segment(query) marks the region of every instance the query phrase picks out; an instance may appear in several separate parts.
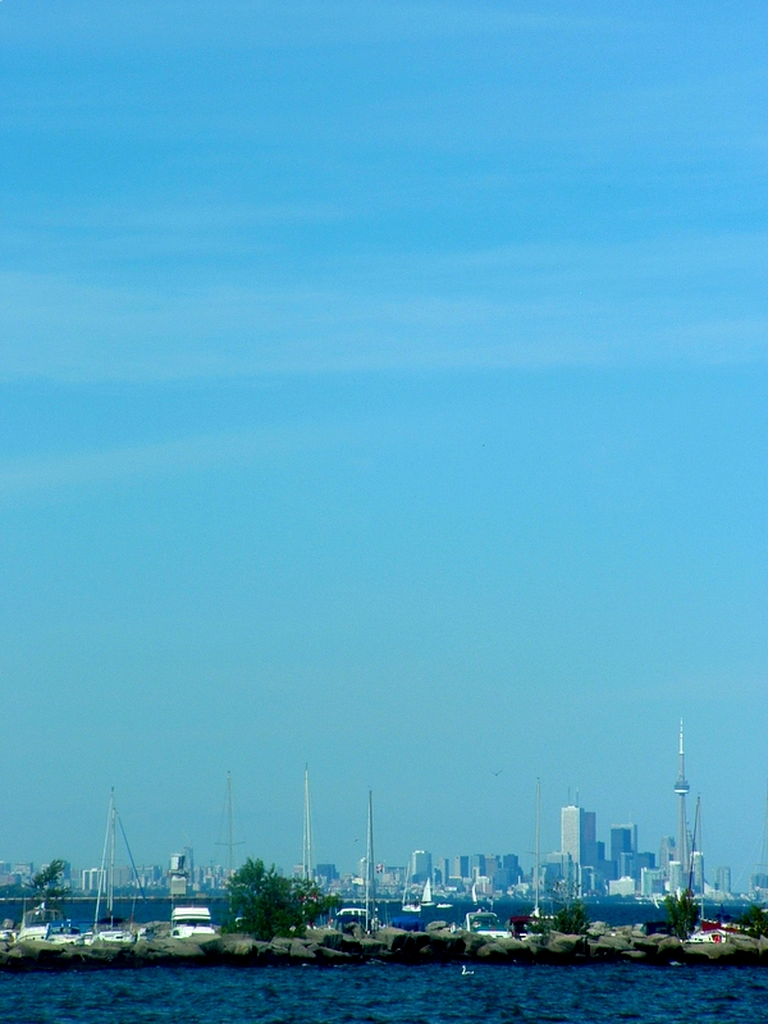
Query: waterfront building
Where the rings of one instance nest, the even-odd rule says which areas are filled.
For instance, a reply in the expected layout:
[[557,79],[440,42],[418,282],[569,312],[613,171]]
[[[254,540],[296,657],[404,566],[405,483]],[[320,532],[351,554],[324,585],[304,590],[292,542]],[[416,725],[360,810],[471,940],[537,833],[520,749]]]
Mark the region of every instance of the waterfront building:
[[33,862],[18,862],[14,864],[12,874],[19,876],[22,884],[30,884],[34,870],[34,866]]
[[96,867],[89,869],[85,869],[81,871],[81,888],[84,893],[88,893],[97,892],[105,887],[106,875],[105,869]]
[[636,893],[636,886],[635,879],[630,876],[625,876],[615,880],[609,880],[609,896],[634,896]]
[[651,897],[664,893],[665,873],[663,870],[654,868],[642,867],[640,873],[640,895],[644,897]]
[[186,867],[186,854],[173,854],[170,859],[169,882],[169,889],[171,897],[180,896],[185,896],[187,893],[187,887],[188,873]]

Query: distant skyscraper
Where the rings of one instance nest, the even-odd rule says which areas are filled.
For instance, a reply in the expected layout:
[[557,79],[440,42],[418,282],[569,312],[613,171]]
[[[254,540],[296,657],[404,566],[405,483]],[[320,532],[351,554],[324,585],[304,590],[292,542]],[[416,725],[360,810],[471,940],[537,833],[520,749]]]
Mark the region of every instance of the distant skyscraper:
[[692,888],[694,893],[699,894],[703,894],[704,890],[704,860],[702,851],[694,851],[691,856],[691,865],[690,878],[692,881]]
[[659,854],[659,868],[665,872],[665,878],[668,874],[670,860],[677,860],[676,851],[676,846],[674,837],[670,836],[664,836],[661,840]]
[[715,877],[715,889],[720,893],[731,894],[731,872],[730,867],[724,866],[716,868]]
[[621,854],[633,854],[637,853],[637,826],[630,823],[626,824],[612,825],[610,830],[611,842],[611,860],[619,862]]
[[690,849],[689,849],[686,807],[686,797],[690,789],[690,787],[685,777],[683,722],[681,718],[679,737],[679,758],[678,775],[674,787],[674,791],[678,797],[678,816],[677,857],[682,867],[683,872],[687,872],[689,868]]
[[431,853],[423,850],[417,850],[412,852],[411,863],[411,880],[415,883],[422,883],[432,876],[432,858]]
[[610,832],[611,839],[610,854],[611,860],[614,864],[617,877],[623,877],[630,876],[638,879],[637,852],[637,825],[629,824],[612,825]]
[[574,805],[561,808],[561,840],[560,849],[563,877],[569,884],[574,886],[575,893],[580,893],[582,888],[582,868],[587,867],[595,868],[605,859],[604,843],[598,843],[596,839],[596,813]]
[[561,839],[560,850],[564,857],[569,856],[574,864],[581,864],[581,846],[583,809],[577,806],[569,805],[561,809]]
[[459,855],[454,858],[453,867],[453,876],[463,879],[467,879],[470,878],[470,859],[468,855]]
[[470,861],[470,877],[475,880],[479,877],[483,877],[487,875],[486,864],[486,856],[483,854],[476,854],[471,856]]
[[687,880],[682,864],[678,861],[673,860],[669,862],[669,876],[668,887],[671,894],[681,893],[687,887]]

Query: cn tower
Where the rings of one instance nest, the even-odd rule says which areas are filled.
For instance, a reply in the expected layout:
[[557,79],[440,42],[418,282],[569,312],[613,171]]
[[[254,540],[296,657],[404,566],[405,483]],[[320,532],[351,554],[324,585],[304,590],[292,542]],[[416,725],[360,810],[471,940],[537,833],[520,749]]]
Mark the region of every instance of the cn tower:
[[687,872],[689,868],[688,834],[686,808],[686,797],[689,792],[690,787],[685,777],[683,727],[683,721],[681,718],[679,737],[679,763],[677,779],[674,785],[674,790],[678,797],[678,837],[677,858],[681,863],[683,872]]

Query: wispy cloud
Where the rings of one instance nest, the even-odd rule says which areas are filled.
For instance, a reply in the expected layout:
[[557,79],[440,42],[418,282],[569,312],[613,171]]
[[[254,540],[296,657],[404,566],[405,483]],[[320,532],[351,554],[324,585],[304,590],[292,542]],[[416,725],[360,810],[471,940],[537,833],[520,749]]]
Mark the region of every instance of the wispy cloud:
[[[503,31],[550,31],[556,28],[575,29],[601,24],[627,28],[627,18],[615,19],[575,11],[543,11],[540,4],[517,4],[515,9],[493,2],[454,3],[435,0],[370,0],[363,4],[350,0],[291,0],[281,3],[270,0],[231,0],[225,5],[193,0],[184,3],[139,1],[118,7],[106,0],[73,0],[52,10],[41,0],[27,0],[23,17],[9,19],[8,42],[41,48],[54,45],[87,48],[95,44],[124,48],[139,45],[147,49],[182,44],[203,50],[225,44],[229,47],[290,47],[381,42],[459,35],[463,37]],[[41,18],[35,8],[45,9],[45,19]]]
[[288,454],[334,442],[335,436],[330,427],[327,432],[286,427],[196,436],[190,438],[88,451],[68,452],[46,457],[23,457],[0,460],[0,495],[10,498],[51,490],[78,490],[84,487],[117,484],[137,478],[161,476],[165,479],[176,474],[208,470],[212,467],[283,458]]
[[402,256],[337,257],[329,268],[304,268],[300,281],[288,283],[275,267],[269,280],[218,285],[196,271],[135,285],[107,286],[60,274],[0,274],[0,376],[7,380],[26,377],[80,380],[144,380],[250,376],[265,373],[322,373],[351,370],[600,364],[747,362],[766,359],[766,316],[760,296],[765,286],[759,255],[767,241],[759,234],[648,240],[641,244],[523,245],[498,249]]

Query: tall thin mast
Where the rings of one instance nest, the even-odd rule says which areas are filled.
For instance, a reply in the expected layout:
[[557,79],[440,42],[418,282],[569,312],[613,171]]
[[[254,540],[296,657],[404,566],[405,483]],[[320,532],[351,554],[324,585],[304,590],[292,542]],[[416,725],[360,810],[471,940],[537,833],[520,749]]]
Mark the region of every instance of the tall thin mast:
[[536,790],[535,840],[534,867],[534,907],[533,916],[538,917],[540,912],[539,908],[540,892],[540,820],[541,800],[540,779],[537,777]]
[[755,866],[752,878],[750,885],[756,892],[765,888],[763,881],[760,876],[764,874],[768,874],[768,784],[766,785],[766,792],[763,834],[761,852],[761,859]]
[[701,797],[697,796],[691,854],[691,863],[689,879],[689,892],[693,893],[696,883],[696,854],[699,854],[700,880],[700,917],[704,918],[704,873],[703,850],[703,828],[701,810]]
[[110,850],[110,835],[112,835],[111,854],[113,861],[114,857],[114,786],[111,791],[101,862],[98,877],[97,897],[94,914],[94,931],[98,925],[102,898],[107,892],[107,880],[106,876],[108,851]]
[[233,846],[233,820],[232,793],[231,770],[227,771],[227,816],[228,830],[227,834],[228,838],[228,862],[227,866],[228,878],[232,877],[234,869]]
[[366,855],[365,890],[365,923],[367,932],[371,931],[374,923],[375,915],[375,869],[373,835],[373,811],[372,792],[369,788],[368,801],[368,813]]
[[115,828],[116,810],[114,802],[114,791],[112,789],[110,831],[110,852],[108,882],[108,904],[107,908],[110,919],[110,928],[114,923],[114,886],[115,864],[115,840],[116,842]]
[[314,865],[313,860],[311,807],[308,765],[305,765],[304,776],[304,812],[303,835],[303,854],[302,877],[306,880],[314,880]]
[[228,879],[234,874],[234,846],[243,845],[243,841],[234,841],[233,835],[234,831],[233,796],[232,774],[229,770],[227,776],[224,805],[222,809],[222,814],[219,827],[219,836],[221,837],[224,826],[224,818],[226,814],[226,842],[217,840],[215,846],[225,846],[227,850],[227,865],[226,870]]

